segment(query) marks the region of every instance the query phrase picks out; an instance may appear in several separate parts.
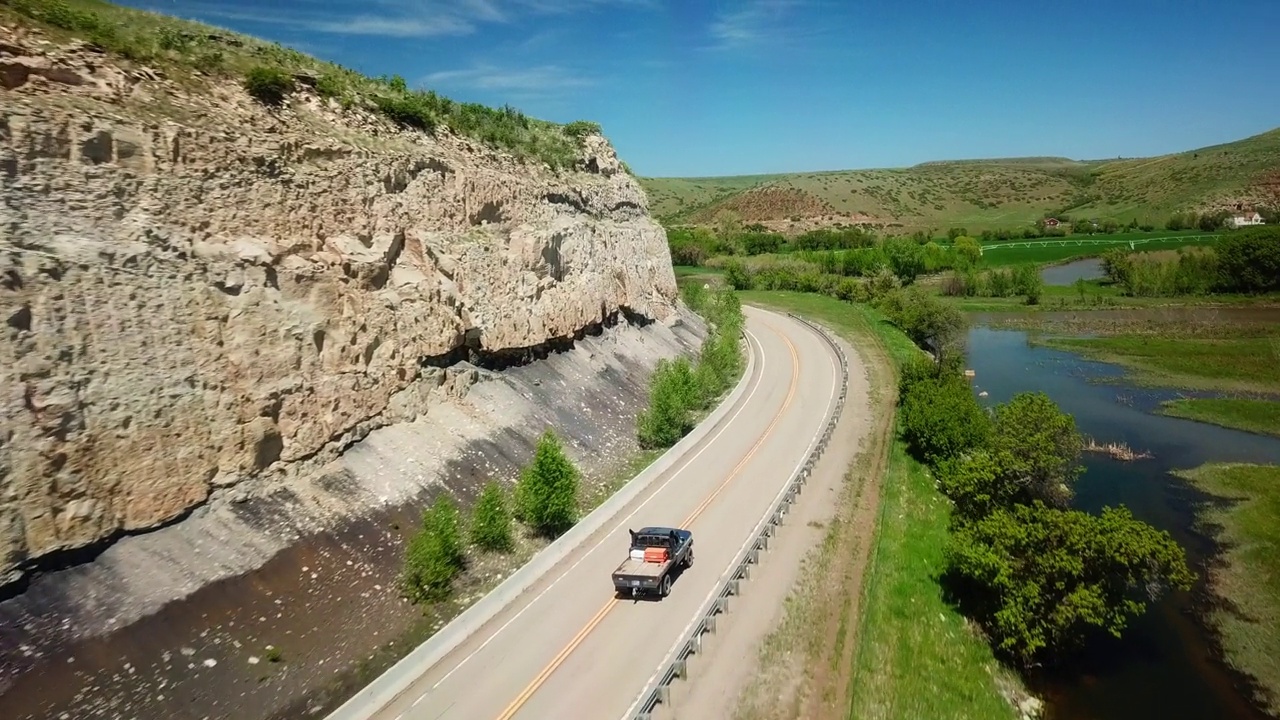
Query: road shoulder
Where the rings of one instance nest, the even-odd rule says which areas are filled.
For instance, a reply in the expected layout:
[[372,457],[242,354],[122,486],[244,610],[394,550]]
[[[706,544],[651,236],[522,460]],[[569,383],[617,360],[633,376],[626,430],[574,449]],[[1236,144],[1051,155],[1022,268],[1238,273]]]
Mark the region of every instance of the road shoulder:
[[[716,634],[706,639],[703,652],[689,659],[689,677],[694,681],[674,686],[671,706],[683,717],[729,717],[744,697],[755,697],[762,706],[772,708],[775,717],[797,717],[798,706],[778,704],[779,696],[799,697],[807,664],[802,661],[781,663],[767,658],[767,646],[792,613],[784,612],[796,596],[794,589],[826,553],[822,551],[833,539],[858,534],[865,549],[870,547],[874,524],[876,481],[868,482],[870,474],[853,471],[861,465],[855,458],[876,454],[875,421],[872,387],[875,375],[868,367],[865,351],[828,332],[841,346],[849,361],[849,382],[847,400],[829,446],[771,543],[726,614],[719,617]],[[847,567],[841,571],[855,580],[861,579],[861,568]]]

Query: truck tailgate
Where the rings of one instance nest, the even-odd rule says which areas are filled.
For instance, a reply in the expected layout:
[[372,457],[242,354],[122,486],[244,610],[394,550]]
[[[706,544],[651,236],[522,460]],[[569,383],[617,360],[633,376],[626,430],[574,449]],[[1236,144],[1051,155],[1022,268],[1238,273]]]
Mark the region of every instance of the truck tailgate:
[[655,577],[661,575],[664,570],[668,567],[670,563],[647,563],[641,560],[637,560],[632,558],[628,558],[613,572],[617,575],[640,576],[650,576]]

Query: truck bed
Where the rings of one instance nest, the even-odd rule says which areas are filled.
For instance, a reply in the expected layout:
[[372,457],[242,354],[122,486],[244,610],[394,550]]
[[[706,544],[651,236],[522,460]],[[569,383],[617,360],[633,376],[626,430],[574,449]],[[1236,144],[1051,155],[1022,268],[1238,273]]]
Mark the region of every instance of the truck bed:
[[663,563],[649,563],[629,557],[613,572],[617,575],[640,576],[658,576],[669,566],[671,561]]

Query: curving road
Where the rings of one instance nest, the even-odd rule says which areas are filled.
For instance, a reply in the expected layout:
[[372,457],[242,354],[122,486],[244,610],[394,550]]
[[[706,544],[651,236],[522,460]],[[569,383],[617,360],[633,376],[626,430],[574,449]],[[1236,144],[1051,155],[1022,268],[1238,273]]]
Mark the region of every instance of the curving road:
[[[756,359],[753,375],[738,403],[706,438],[540,581],[381,708],[367,710],[380,720],[491,720],[563,718],[622,718],[714,588],[765,511],[816,440],[839,392],[838,364],[828,344],[812,330],[789,317],[746,307],[748,342]],[[697,556],[693,565],[674,581],[670,596],[660,601],[615,599],[609,575],[625,556],[629,541],[627,530],[648,525],[672,525],[692,528]]]

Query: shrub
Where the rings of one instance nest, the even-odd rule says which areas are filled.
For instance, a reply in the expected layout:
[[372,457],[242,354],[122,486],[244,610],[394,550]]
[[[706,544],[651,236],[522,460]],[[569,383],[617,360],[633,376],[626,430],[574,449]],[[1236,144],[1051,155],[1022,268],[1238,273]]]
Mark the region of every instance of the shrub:
[[645,448],[671,447],[694,427],[693,410],[701,404],[703,396],[691,365],[686,358],[681,357],[673,361],[665,359],[659,361],[652,375],[648,406],[640,415],[637,422],[639,443]]
[[952,375],[914,381],[900,403],[903,437],[913,455],[930,465],[937,465],[947,459],[983,446],[989,438],[991,422],[963,378]]
[[578,120],[569,123],[564,126],[564,132],[579,141],[585,140],[587,136],[595,134],[597,135],[602,133],[602,128],[598,123],[587,121]]
[[401,585],[406,596],[415,603],[439,600],[448,596],[453,578],[464,568],[464,556],[457,510],[452,500],[446,494],[441,494],[430,508],[424,512],[421,529],[409,542],[406,553],[405,567],[401,577]]
[[694,427],[696,411],[705,408],[729,386],[742,369],[743,359],[739,340],[744,320],[738,295],[728,288],[709,293],[700,288],[685,290],[685,301],[708,322],[710,330],[701,347],[696,368],[685,358],[659,361],[652,376],[648,407],[638,416],[637,433],[641,446],[647,448],[669,447],[677,442]]
[[551,430],[547,430],[540,438],[532,461],[522,472],[516,490],[515,504],[519,518],[539,533],[550,536],[558,535],[573,525],[577,519],[577,492],[580,473],[564,452],[559,440]]
[[752,288],[753,284],[753,280],[750,274],[742,263],[738,261],[733,261],[726,266],[724,276],[726,283],[735,290],[748,290]]
[[1105,508],[1100,517],[1081,512],[1056,510],[1039,503],[998,509],[975,523],[956,529],[945,550],[948,580],[961,593],[963,609],[985,629],[997,651],[1025,667],[1049,661],[1080,647],[1096,627],[1118,638],[1130,619],[1146,611],[1144,598],[1154,600],[1171,588],[1190,589],[1194,577],[1185,562],[1185,552],[1169,535],[1133,518],[1127,509]]
[[277,106],[283,103],[286,96],[294,87],[293,78],[287,73],[277,67],[262,65],[258,65],[248,70],[243,84],[247,92],[261,103],[270,106]]
[[1216,247],[1219,279],[1217,285],[1221,289],[1229,292],[1256,293],[1280,290],[1280,228],[1272,227],[1238,229],[1218,239]]
[[505,495],[497,482],[490,481],[485,486],[476,502],[471,523],[471,539],[474,544],[484,550],[501,552],[510,550],[513,546],[512,519],[507,507]]
[[1083,469],[1079,464],[1083,443],[1072,416],[1064,412],[1044,392],[1022,392],[995,408],[991,446],[1003,469],[1022,490],[1021,502],[1029,503],[1037,499],[1056,507],[1066,507],[1074,495],[1073,484]]
[[316,91],[321,97],[328,98],[339,98],[344,96],[348,88],[348,84],[344,78],[338,73],[332,72],[324,72],[318,78],[316,84]]

